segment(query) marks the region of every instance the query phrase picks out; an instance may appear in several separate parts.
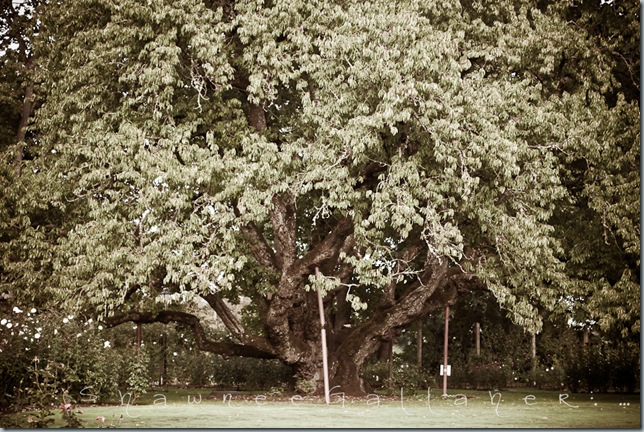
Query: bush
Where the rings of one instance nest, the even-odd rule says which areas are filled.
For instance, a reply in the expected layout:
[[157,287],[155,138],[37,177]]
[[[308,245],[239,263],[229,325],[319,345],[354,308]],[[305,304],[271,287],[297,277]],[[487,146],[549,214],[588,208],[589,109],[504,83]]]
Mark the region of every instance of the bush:
[[0,318],[0,350],[3,360],[0,364],[0,408],[18,410],[32,403],[36,393],[40,393],[39,399],[47,399],[47,403],[57,405],[63,402],[62,395],[79,402],[91,403],[107,399],[115,395],[119,384],[125,384],[121,366],[124,358],[127,354],[120,350],[113,349],[107,340],[114,339],[122,330],[104,330],[91,320],[83,320],[56,312],[38,311],[31,309],[24,311],[14,306],[12,311],[5,311]]
[[300,394],[308,395],[312,394],[316,391],[317,385],[317,379],[309,379],[298,376],[297,375],[295,383],[295,391]]
[[505,360],[495,359],[491,356],[482,355],[478,357],[473,354],[468,362],[453,364],[450,380],[453,386],[483,390],[498,390],[506,388],[513,383],[513,366],[516,364],[511,360]]
[[367,365],[363,370],[362,375],[363,379],[368,386],[373,389],[385,389],[392,394],[397,394],[401,388],[410,393],[433,386],[435,381],[425,370],[419,369],[416,365],[398,364],[395,360],[391,378],[389,378],[389,367],[388,362],[378,362]]
[[386,384],[389,372],[389,367],[387,362],[375,362],[367,365],[363,368],[362,375],[364,381],[366,385],[375,390],[383,388]]
[[622,346],[615,347],[605,346],[591,346],[580,350],[576,356],[568,359],[565,367],[566,377],[566,384],[571,391],[576,392],[580,391],[589,392],[605,392],[612,388],[616,391],[625,392],[634,392],[639,382],[640,376],[639,353],[634,349],[626,349]]
[[187,350],[179,351],[172,355],[171,366],[168,371],[169,382],[188,386],[215,387],[238,390],[248,390],[278,388],[293,384],[293,370],[277,360],[272,360],[236,357],[224,357],[220,355],[188,348]]
[[640,359],[635,349],[620,349],[614,351],[610,357],[611,361],[611,381],[615,390],[619,392],[626,392],[631,393],[635,392],[640,381]]
[[127,385],[127,390],[132,396],[130,402],[132,403],[148,390],[150,384],[148,368],[149,360],[149,356],[145,347],[141,347],[138,352],[130,358],[128,368],[127,367],[128,376],[126,381]]

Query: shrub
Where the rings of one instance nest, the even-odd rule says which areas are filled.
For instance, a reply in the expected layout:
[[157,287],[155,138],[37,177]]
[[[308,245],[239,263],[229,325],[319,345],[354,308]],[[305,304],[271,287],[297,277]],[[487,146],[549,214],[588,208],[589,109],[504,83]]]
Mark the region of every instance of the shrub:
[[0,408],[19,410],[33,399],[34,392],[46,393],[50,404],[58,404],[63,391],[82,402],[94,402],[114,395],[121,379],[120,365],[125,354],[121,351],[110,348],[106,340],[114,337],[120,330],[103,330],[91,320],[83,320],[56,312],[30,309],[26,312],[15,306],[12,311],[5,311],[0,318],[0,350],[3,360],[0,365]]
[[127,388],[128,392],[132,395],[131,401],[132,403],[148,390],[150,383],[148,370],[149,358],[146,348],[141,346],[138,353],[130,357],[129,364],[127,369],[128,375],[126,382],[128,387]]
[[466,362],[456,362],[452,369],[452,376],[449,378],[452,384],[460,387],[477,389],[482,390],[497,390],[506,388],[513,383],[513,373],[517,364],[513,359],[502,359],[496,358],[492,355],[484,353],[478,356],[471,352]]
[[362,375],[364,381],[366,385],[373,389],[381,389],[386,385],[386,381],[389,373],[389,367],[387,362],[375,362],[367,365],[363,368]]
[[364,367],[362,374],[363,379],[368,386],[373,389],[385,389],[392,394],[397,394],[402,387],[406,392],[411,393],[434,385],[434,380],[426,370],[420,369],[417,366],[394,362],[394,366],[392,370],[392,376],[389,378],[389,365],[387,361],[372,363]]
[[317,387],[317,381],[315,378],[309,379],[297,376],[295,384],[295,391],[298,393],[308,395],[314,393]]
[[577,355],[568,359],[565,366],[566,384],[571,391],[600,392],[605,392],[612,388],[617,391],[633,392],[637,387],[640,378],[639,353],[634,349],[627,349],[622,346],[615,347],[605,346],[590,346],[579,351]]
[[640,381],[640,359],[636,350],[619,349],[614,351],[610,357],[611,361],[611,382],[616,391],[632,393],[637,389],[637,386]]

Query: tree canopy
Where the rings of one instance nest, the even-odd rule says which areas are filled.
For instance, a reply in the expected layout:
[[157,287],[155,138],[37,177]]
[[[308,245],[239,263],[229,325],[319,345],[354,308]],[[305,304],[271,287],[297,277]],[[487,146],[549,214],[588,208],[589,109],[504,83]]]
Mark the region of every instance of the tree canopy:
[[[462,2],[374,1],[370,2],[157,0],[144,4],[134,1],[83,0],[39,5],[36,15],[42,27],[33,49],[38,61],[32,76],[39,102],[28,147],[32,158],[16,157],[28,140],[23,136],[5,146],[12,169],[4,168],[2,285],[15,296],[60,302],[111,323],[181,321],[193,327],[202,348],[233,355],[275,357],[296,368],[302,381],[320,382],[319,324],[315,290],[322,290],[328,316],[332,380],[350,392],[362,391],[358,370],[385,340],[411,323],[472,290],[489,289],[519,324],[538,332],[542,309],[582,310],[608,325],[639,327],[639,194],[639,93],[638,8],[621,2]],[[185,306],[194,296],[204,298],[223,321],[236,342],[215,342]],[[240,318],[228,308],[243,297],[251,300]],[[174,297],[170,308],[158,298],[164,290]]]

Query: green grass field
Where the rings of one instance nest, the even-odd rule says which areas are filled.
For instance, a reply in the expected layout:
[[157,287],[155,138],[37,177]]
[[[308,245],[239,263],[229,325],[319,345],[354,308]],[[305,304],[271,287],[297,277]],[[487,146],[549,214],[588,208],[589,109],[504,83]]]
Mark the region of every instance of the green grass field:
[[[78,416],[86,427],[155,428],[416,428],[641,428],[640,395],[598,394],[569,394],[526,389],[517,389],[494,392],[451,390],[449,398],[441,399],[439,390],[432,390],[429,400],[426,393],[400,397],[349,399],[334,394],[332,404],[327,406],[323,399],[310,397],[290,399],[284,396],[278,400],[265,395],[235,394],[225,397],[223,393],[213,394],[208,390],[191,389],[146,394],[136,405],[84,406]],[[57,413],[54,427],[63,425],[60,414]]]

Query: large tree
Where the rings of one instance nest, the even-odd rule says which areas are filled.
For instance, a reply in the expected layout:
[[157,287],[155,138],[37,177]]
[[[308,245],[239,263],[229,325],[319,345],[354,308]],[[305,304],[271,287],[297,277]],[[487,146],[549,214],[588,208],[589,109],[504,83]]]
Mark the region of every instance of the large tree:
[[[332,383],[350,394],[365,391],[359,376],[361,365],[390,337],[414,321],[453,302],[460,293],[488,288],[519,324],[539,330],[539,308],[552,308],[574,287],[565,272],[566,252],[550,218],[570,194],[559,170],[570,142],[596,147],[600,140],[583,138],[589,126],[578,121],[584,116],[610,111],[610,103],[596,100],[597,90],[562,66],[570,52],[581,58],[587,53],[573,44],[588,45],[573,16],[541,2],[498,2],[491,6],[470,2],[379,1],[353,4],[296,0],[283,2],[172,0],[141,4],[135,1],[86,0],[48,5],[39,70],[43,103],[37,115],[39,157],[20,176],[31,188],[16,210],[25,232],[4,258],[4,277],[19,295],[32,295],[42,287],[54,289],[59,301],[97,316],[113,325],[125,322],[184,322],[194,329],[200,348],[231,355],[278,358],[296,369],[301,382],[320,386],[322,364],[316,290],[322,291],[327,315]],[[186,306],[193,297],[203,297],[226,325],[235,342],[214,341]],[[251,300],[240,318],[229,309],[243,297]],[[158,300],[165,290],[174,295],[171,307]]]

